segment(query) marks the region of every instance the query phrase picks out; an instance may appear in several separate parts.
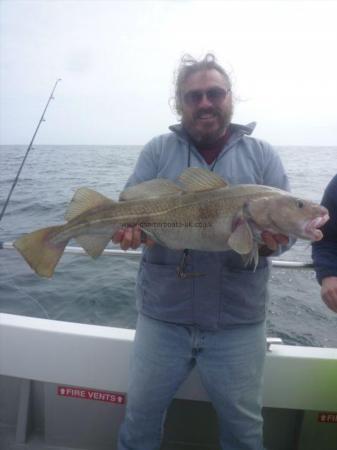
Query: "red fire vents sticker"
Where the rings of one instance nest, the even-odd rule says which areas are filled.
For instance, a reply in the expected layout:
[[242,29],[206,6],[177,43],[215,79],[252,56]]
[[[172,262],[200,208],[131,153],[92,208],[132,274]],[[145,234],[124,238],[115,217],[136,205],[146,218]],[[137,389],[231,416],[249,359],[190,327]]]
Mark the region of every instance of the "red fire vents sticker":
[[320,412],[318,415],[318,422],[326,423],[330,423],[337,424],[337,412]]
[[58,386],[57,389],[57,393],[59,396],[73,398],[92,400],[105,402],[115,404],[119,404],[121,405],[126,403],[126,396],[124,393],[120,393],[101,391],[78,387]]

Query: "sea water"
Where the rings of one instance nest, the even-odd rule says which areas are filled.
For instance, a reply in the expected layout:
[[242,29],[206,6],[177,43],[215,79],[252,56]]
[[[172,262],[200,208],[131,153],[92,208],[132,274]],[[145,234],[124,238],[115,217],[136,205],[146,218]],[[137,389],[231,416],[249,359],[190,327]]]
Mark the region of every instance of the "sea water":
[[[64,254],[52,279],[38,278],[15,250],[0,250],[0,312],[10,313],[61,320],[130,328],[135,327],[136,315],[134,292],[138,260],[125,257],[115,257],[103,256],[94,261],[87,256]],[[84,186],[94,189],[111,198],[117,198],[133,168],[141,147],[137,146],[36,146],[30,153],[3,219],[0,223],[0,241],[8,242],[29,231],[46,226],[63,223],[65,210],[76,189]],[[270,300],[268,310],[268,335],[282,337],[285,343],[318,346],[337,347],[337,315],[328,309],[320,298],[320,289],[312,270],[273,268],[270,285]],[[303,197],[320,202],[325,186],[337,171],[337,147],[300,147],[290,146],[277,148],[289,176],[293,192]],[[25,146],[0,146],[0,209],[4,202],[26,151]],[[282,255],[280,259],[311,262],[311,249],[307,242],[300,241],[289,251]]]

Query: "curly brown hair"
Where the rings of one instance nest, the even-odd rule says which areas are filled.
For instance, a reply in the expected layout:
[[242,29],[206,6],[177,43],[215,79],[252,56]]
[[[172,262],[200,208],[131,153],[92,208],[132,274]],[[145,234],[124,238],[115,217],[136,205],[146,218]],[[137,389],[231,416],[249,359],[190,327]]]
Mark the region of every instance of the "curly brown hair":
[[222,74],[228,86],[228,89],[231,90],[232,85],[231,80],[227,72],[217,62],[215,56],[211,53],[207,53],[204,58],[198,61],[195,58],[188,54],[184,54],[181,59],[180,64],[176,73],[175,82],[175,87],[174,108],[177,114],[180,115],[182,114],[182,87],[185,82],[190,75],[196,72],[204,70],[210,70],[215,69],[221,74]]

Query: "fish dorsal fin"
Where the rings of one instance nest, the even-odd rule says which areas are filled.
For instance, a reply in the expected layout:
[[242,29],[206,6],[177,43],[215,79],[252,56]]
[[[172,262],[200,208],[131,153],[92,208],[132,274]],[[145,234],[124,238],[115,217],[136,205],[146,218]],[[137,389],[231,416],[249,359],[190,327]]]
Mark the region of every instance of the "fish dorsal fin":
[[228,244],[231,249],[242,255],[248,254],[253,251],[254,244],[253,235],[251,230],[246,220],[242,220],[235,228],[231,234],[228,240]]
[[228,186],[228,184],[218,175],[211,171],[200,168],[191,167],[185,170],[180,176],[178,180],[186,191],[195,191],[193,192],[212,190]]
[[183,190],[170,180],[158,178],[159,179],[155,179],[149,180],[128,188],[120,194],[119,201],[125,201],[136,200],[154,198],[175,194],[175,195],[183,193]]
[[78,189],[77,189],[71,201],[65,214],[65,220],[69,221],[73,219],[83,213],[91,209],[96,207],[105,205],[107,206],[116,203],[99,193],[93,190],[88,188],[83,187]]

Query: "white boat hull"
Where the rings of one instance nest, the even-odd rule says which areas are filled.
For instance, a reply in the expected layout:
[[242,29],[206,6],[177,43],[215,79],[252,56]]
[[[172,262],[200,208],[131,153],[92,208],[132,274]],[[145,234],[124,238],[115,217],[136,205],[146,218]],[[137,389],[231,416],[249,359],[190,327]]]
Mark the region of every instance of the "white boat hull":
[[[130,353],[133,345],[134,330],[48,320],[0,313],[0,396],[2,405],[0,421],[7,425],[7,430],[12,430],[14,445],[20,445],[19,449],[78,448],[89,450],[115,449],[116,438],[125,410]],[[337,439],[337,405],[337,349],[278,345],[271,345],[266,362],[263,400],[265,420],[265,437],[271,449],[291,450],[289,442],[298,440],[298,450],[335,450]],[[168,414],[164,448],[189,448],[198,444],[200,449],[217,449],[215,415],[195,369],[179,390]],[[184,442],[184,447],[177,447],[177,441]],[[28,447],[35,440],[35,447]]]

